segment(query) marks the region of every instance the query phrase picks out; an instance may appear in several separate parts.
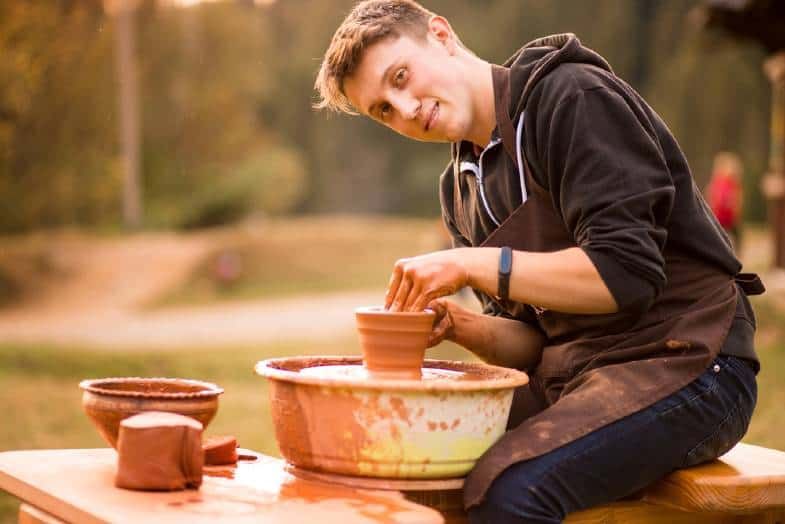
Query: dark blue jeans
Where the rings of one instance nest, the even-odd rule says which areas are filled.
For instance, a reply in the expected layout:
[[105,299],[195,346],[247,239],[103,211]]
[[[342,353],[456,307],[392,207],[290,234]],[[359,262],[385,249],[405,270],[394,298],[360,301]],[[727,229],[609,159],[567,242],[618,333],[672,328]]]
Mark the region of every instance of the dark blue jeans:
[[757,398],[756,374],[746,360],[721,354],[699,378],[675,393],[645,409],[600,429],[542,456],[510,466],[492,484],[483,503],[469,510],[469,518],[471,523],[560,523],[568,513],[616,500],[634,493],[676,469],[694,465],[716,458],[734,446],[746,432]]

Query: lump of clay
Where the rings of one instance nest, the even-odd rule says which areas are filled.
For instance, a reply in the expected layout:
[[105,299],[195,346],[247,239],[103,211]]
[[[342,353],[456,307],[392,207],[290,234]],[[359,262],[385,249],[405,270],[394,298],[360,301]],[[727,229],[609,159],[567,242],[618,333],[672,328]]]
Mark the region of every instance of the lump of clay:
[[177,490],[187,488],[198,488],[202,481],[202,471],[204,456],[201,443],[203,427],[201,423],[189,417],[173,413],[157,412],[144,412],[121,421],[117,446],[118,456],[118,467],[115,481],[116,487],[140,490]]
[[214,465],[227,465],[236,463],[238,459],[237,448],[237,441],[235,437],[231,436],[212,436],[206,438],[202,446],[204,453],[204,464],[209,466]]

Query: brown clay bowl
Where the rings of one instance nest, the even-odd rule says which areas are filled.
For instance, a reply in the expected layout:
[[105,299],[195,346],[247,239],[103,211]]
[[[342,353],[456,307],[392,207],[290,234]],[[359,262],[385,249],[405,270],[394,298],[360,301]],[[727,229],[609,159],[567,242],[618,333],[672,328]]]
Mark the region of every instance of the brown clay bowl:
[[428,341],[436,314],[430,309],[420,312],[394,312],[386,310],[381,306],[360,307],[355,310],[356,322],[365,367],[378,377],[388,376],[392,378],[416,378],[420,376]]
[[108,444],[116,448],[120,423],[123,419],[141,412],[150,411],[161,411],[182,414],[198,420],[206,428],[215,415],[218,407],[218,396],[223,393],[223,389],[214,384],[200,381],[174,378],[133,378],[110,378],[86,380],[80,382],[79,387],[83,390],[82,403],[83,409]]

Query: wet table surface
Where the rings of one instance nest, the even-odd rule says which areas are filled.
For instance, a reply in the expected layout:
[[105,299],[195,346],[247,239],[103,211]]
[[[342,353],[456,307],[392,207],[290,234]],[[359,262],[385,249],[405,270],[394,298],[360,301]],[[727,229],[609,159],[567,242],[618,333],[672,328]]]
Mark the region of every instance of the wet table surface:
[[256,460],[239,462],[237,466],[206,467],[201,489],[170,492],[143,492],[115,488],[116,451],[107,449],[83,449],[12,451],[0,453],[0,488],[33,506],[67,522],[93,523],[102,522],[144,522],[173,523],[225,522],[238,523],[262,521],[266,523],[316,522],[321,524],[372,523],[443,523],[441,515],[435,510],[406,500],[400,492],[363,490],[297,478],[286,472],[283,460],[242,450],[256,456]]

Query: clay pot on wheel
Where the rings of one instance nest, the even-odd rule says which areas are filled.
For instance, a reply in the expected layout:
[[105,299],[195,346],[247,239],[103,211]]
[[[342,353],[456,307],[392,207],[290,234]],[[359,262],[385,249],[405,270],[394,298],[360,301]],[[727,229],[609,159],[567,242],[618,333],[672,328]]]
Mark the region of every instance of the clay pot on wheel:
[[419,378],[429,337],[432,330],[435,314],[431,309],[420,312],[394,312],[386,310],[381,306],[359,308],[355,310],[356,319],[364,365],[371,374],[379,378]]

